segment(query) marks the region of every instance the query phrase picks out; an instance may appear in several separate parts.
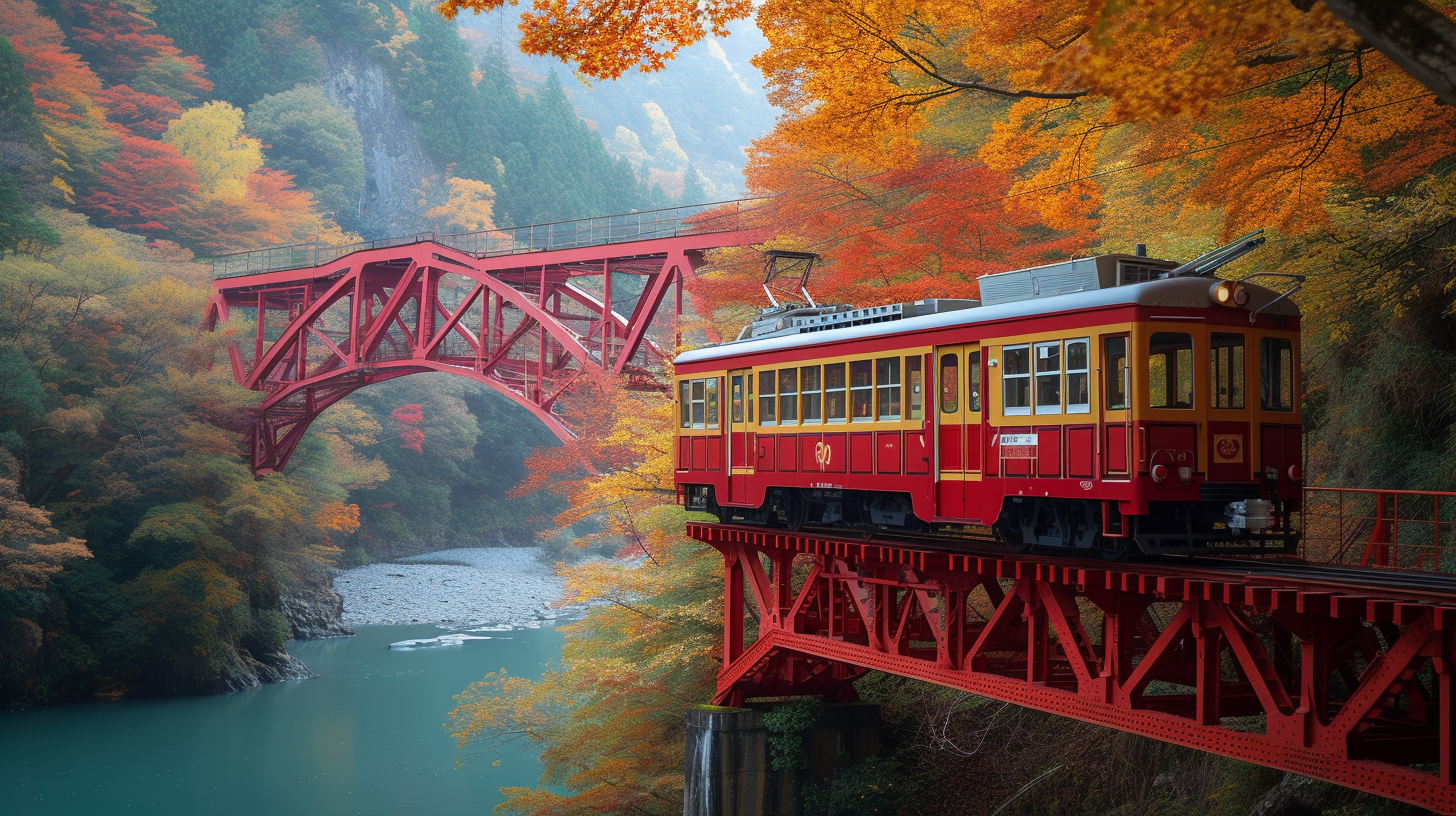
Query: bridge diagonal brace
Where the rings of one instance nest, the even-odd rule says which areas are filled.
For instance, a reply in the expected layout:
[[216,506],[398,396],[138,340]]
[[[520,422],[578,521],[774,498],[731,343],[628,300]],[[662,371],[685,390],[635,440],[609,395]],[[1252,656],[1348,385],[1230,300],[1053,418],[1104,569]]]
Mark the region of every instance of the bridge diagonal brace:
[[367,360],[375,354],[390,326],[398,317],[400,311],[408,300],[421,274],[422,268],[418,262],[411,260],[410,265],[379,312],[370,317],[364,329],[363,340],[358,346],[361,360]]
[[[348,355],[334,343],[334,341],[317,328],[310,324],[305,327],[308,332],[322,342],[339,361],[348,362]],[[307,378],[307,372],[303,372],[304,376],[299,379]]]
[[629,321],[628,333],[614,367],[615,374],[623,373],[643,342],[650,327],[652,320],[672,284],[683,275],[682,269],[689,268],[689,259],[683,252],[669,253],[660,271],[654,274],[638,302]]
[[1122,692],[1128,700],[1135,702],[1139,700],[1150,682],[1157,678],[1157,674],[1172,657],[1173,646],[1190,632],[1198,602],[1190,602],[1184,604],[1151,645],[1142,660],[1129,676],[1122,687]]
[[1238,664],[1251,684],[1267,716],[1274,718],[1291,715],[1294,711],[1294,706],[1263,646],[1236,609],[1219,604],[1213,604],[1208,611],[1210,619],[1222,630],[1225,639]]
[[962,665],[977,671],[985,671],[987,666],[987,655],[991,650],[1025,652],[1023,634],[1026,603],[1021,593],[1013,591],[1003,594],[992,615],[978,637],[962,660]]
[[[449,334],[460,329],[460,322],[477,300],[486,290],[484,283],[477,283],[459,305],[453,314],[447,312],[437,297],[434,302],[437,310],[448,319],[434,332],[430,340],[424,344],[419,356],[427,356],[433,353]],[[474,350],[478,342],[466,330],[458,331],[469,343]]]
[[[305,308],[300,316],[293,321],[288,331],[271,345],[255,362],[251,372],[238,383],[250,389],[259,390],[267,375],[291,349],[298,336],[297,326],[310,324],[320,316],[331,305],[357,284],[357,269],[351,269],[349,273],[340,278],[321,296]],[[263,317],[260,313],[258,322],[262,323]]]
[[1040,582],[1038,586],[1040,598],[1043,606],[1048,612],[1049,621],[1056,632],[1061,650],[1077,678],[1079,691],[1086,694],[1093,694],[1094,680],[1100,673],[1097,657],[1083,628],[1080,618],[1080,613],[1070,589],[1062,584]]
[[1359,678],[1359,684],[1330,723],[1328,731],[1339,736],[1349,734],[1368,717],[1381,699],[1392,693],[1392,686],[1420,654],[1431,637],[1433,631],[1428,618],[1422,617],[1411,624],[1396,642],[1371,662]]
[[846,595],[850,600],[864,627],[870,647],[879,650],[888,650],[888,644],[885,638],[886,633],[881,631],[877,625],[880,613],[877,588],[873,585],[866,586],[863,580],[844,560],[835,559],[831,562],[834,570],[827,576],[832,586],[836,580],[841,582]]

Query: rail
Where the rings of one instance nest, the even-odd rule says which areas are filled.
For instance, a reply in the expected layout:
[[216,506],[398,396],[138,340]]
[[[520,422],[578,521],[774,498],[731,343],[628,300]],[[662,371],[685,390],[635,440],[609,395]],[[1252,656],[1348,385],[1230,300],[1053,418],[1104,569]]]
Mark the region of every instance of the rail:
[[1456,492],[1309,487],[1304,490],[1302,557],[1309,562],[1446,574],[1456,573]]
[[480,258],[612,244],[684,235],[735,231],[746,227],[747,217],[757,199],[743,199],[533,225],[448,234],[430,232],[336,245],[318,241],[220,255],[212,258],[213,280],[318,266],[356,252],[432,241]]

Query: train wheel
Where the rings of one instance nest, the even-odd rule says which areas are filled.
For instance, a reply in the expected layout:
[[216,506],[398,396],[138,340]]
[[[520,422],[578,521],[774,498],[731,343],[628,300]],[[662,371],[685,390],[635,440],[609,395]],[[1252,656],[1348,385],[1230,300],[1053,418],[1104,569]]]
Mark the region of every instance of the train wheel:
[[1132,542],[1130,537],[1115,538],[1103,536],[1099,536],[1093,548],[1103,560],[1116,561],[1123,560],[1131,552]]
[[1006,505],[997,521],[991,527],[998,541],[1012,554],[1025,554],[1032,549],[1033,544],[1027,540],[1025,520],[1022,518],[1028,505],[1018,503]]
[[711,514],[717,519],[719,523],[727,523],[731,519],[732,511],[730,508],[726,508],[717,503],[715,493],[710,489],[708,494],[706,511]]
[[802,529],[807,520],[808,512],[808,503],[800,492],[796,490],[790,490],[786,493],[784,512],[786,526],[789,530],[797,532]]

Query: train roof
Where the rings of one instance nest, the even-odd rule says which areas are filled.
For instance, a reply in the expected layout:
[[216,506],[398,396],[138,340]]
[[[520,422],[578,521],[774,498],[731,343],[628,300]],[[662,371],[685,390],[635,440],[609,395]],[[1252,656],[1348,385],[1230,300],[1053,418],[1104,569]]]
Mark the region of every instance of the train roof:
[[[885,322],[775,337],[737,341],[695,349],[678,355],[674,364],[694,363],[728,357],[839,343],[897,334],[973,325],[1002,320],[1122,306],[1159,306],[1181,308],[1215,308],[1209,290],[1220,281],[1207,277],[1181,277],[1114,286],[1108,288],[955,310]],[[1239,310],[1250,311],[1266,307],[1266,313],[1297,317],[1300,313],[1297,306],[1288,298],[1277,300],[1280,294],[1255,284],[1243,284],[1250,296],[1248,304]]]

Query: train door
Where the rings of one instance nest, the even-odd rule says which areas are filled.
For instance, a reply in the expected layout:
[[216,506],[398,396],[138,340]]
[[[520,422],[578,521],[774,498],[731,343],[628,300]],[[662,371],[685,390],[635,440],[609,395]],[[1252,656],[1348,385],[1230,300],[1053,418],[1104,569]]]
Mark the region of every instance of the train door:
[[1132,384],[1129,357],[1130,336],[1126,334],[1103,335],[1099,371],[1101,383],[1103,425],[1101,443],[1102,457],[1101,476],[1114,480],[1129,479],[1133,471],[1133,429],[1131,405]]
[[967,491],[980,481],[982,472],[982,458],[981,353],[978,344],[937,347],[935,359],[937,429],[936,436],[937,486],[937,515],[946,518],[968,518]]
[[752,372],[745,369],[730,372],[728,377],[730,397],[729,426],[729,494],[726,500],[730,503],[740,503],[747,500],[748,477],[753,473],[755,443],[751,429],[753,417]]

